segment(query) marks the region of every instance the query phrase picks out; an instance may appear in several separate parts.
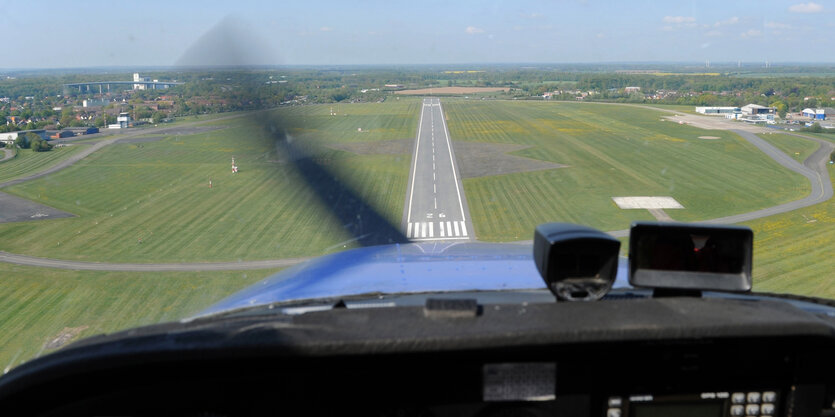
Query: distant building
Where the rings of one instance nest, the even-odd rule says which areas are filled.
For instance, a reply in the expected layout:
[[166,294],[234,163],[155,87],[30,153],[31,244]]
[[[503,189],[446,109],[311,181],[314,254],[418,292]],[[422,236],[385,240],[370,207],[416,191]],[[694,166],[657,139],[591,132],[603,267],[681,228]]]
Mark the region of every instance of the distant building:
[[66,131],[70,131],[77,135],[81,135],[99,133],[99,128],[95,127],[71,127],[63,129]]
[[13,144],[15,140],[19,137],[27,134],[28,133],[33,133],[39,136],[43,139],[47,139],[47,135],[45,130],[41,129],[37,129],[35,130],[24,130],[12,132],[8,132],[0,133],[0,140],[8,145]]
[[802,111],[802,116],[817,120],[826,120],[831,118],[835,118],[835,109],[831,108],[807,108]]
[[641,87],[635,86],[629,86],[624,88],[625,93],[641,92]]
[[117,123],[108,125],[108,129],[117,129],[130,127],[131,123],[131,119],[128,112],[121,112],[117,118]]
[[109,102],[109,101],[105,99],[98,100],[92,99],[88,99],[90,100],[83,100],[82,103],[83,107],[87,108],[88,107],[101,107],[106,106]]
[[75,135],[76,134],[72,131],[68,130],[60,130],[49,135],[50,140],[51,139],[57,139],[69,137],[74,137]]
[[769,114],[774,115],[776,112],[776,107],[768,107],[755,104],[749,104],[742,107],[741,110],[744,115],[765,115]]
[[737,113],[742,111],[739,107],[695,107],[695,112],[708,115],[724,115]]
[[[143,77],[138,73],[134,73],[133,76],[133,82],[150,83],[152,78],[148,77]],[[134,90],[144,90],[147,88],[147,84],[134,84],[133,87]]]

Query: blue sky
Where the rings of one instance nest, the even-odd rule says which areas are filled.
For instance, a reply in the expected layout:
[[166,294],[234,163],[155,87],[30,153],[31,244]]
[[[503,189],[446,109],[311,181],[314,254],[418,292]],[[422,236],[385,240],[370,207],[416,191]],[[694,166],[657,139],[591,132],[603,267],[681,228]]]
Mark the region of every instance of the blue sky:
[[832,44],[835,39],[835,2],[819,0],[809,1],[719,1],[705,0],[686,2],[656,1],[453,1],[416,0],[410,1],[159,1],[121,2],[105,1],[0,1],[0,22],[5,32],[3,68],[45,68],[107,66],[163,66],[179,64],[445,64],[523,62],[553,63],[631,61],[710,61],[833,62]]

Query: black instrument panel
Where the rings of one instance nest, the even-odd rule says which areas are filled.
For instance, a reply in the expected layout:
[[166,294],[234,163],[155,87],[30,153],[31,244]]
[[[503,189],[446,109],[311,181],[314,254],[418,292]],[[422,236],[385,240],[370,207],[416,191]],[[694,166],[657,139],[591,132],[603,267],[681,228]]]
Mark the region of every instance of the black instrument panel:
[[835,337],[828,319],[774,302],[694,299],[650,299],[548,304],[480,305],[474,314],[460,317],[429,316],[419,307],[332,310],[289,317],[241,317],[160,325],[90,340],[17,368],[0,380],[0,415],[84,416],[101,415],[258,416],[301,410],[307,415],[470,416],[540,415],[544,416],[647,417],[672,414],[711,417],[737,416],[741,404],[743,416],[820,416],[832,408],[835,393]]

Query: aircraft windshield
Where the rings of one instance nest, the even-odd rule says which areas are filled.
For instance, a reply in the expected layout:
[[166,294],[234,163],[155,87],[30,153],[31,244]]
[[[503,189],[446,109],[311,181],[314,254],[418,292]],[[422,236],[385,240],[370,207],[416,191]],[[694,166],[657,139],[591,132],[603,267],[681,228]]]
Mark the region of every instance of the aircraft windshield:
[[[498,2],[264,2],[244,0],[231,4],[198,2],[78,3],[40,2],[34,13],[3,13],[6,59],[0,66],[0,364],[6,370],[86,336],[189,317],[237,292],[310,259],[354,249],[396,244],[395,249],[336,258],[356,264],[386,256],[413,262],[354,284],[363,291],[468,289],[465,281],[434,280],[431,287],[411,285],[433,270],[419,256],[446,249],[449,257],[434,270],[455,273],[459,261],[481,262],[530,244],[536,224],[563,221],[591,226],[621,239],[625,256],[632,221],[679,221],[745,225],[754,230],[753,290],[833,298],[835,215],[832,182],[835,141],[835,65],[830,62],[835,6],[814,1],[717,2]],[[513,243],[510,249],[481,249],[480,243]],[[524,284],[515,275],[489,288]],[[316,296],[313,285],[297,293]],[[327,293],[341,292],[334,279]],[[328,272],[344,265],[331,260]]]

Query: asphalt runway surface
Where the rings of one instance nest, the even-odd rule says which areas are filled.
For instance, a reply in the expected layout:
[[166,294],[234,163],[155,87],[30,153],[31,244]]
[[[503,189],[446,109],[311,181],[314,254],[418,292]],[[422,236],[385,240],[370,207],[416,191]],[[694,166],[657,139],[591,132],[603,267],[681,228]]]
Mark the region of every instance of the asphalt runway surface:
[[76,217],[73,214],[66,212],[22,198],[8,194],[0,192],[0,223],[15,222],[38,220],[59,218]]
[[464,196],[460,173],[455,163],[455,157],[439,98],[424,98],[422,105],[418,131],[414,147],[402,227],[406,237],[413,241],[432,241],[469,240],[474,238],[472,225]]

